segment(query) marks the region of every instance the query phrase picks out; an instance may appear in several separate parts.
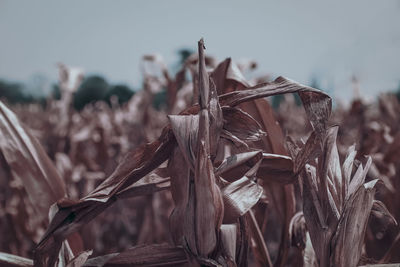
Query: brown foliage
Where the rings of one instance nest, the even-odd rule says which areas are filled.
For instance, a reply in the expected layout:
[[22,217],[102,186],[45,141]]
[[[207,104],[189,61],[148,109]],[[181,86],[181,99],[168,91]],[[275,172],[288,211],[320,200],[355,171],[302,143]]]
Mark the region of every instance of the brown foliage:
[[[33,261],[5,253],[0,253],[0,263],[16,266],[148,266],[356,266],[371,258],[384,263],[394,258],[399,238],[385,236],[386,229],[397,236],[398,206],[387,200],[390,196],[398,199],[397,148],[400,142],[396,121],[400,105],[391,98],[388,105],[380,103],[380,112],[388,115],[385,122],[371,120],[363,108],[360,112],[337,110],[331,119],[332,106],[331,99],[326,93],[282,77],[252,86],[232,60],[228,59],[218,64],[204,54],[204,41],[198,42],[198,54],[190,56],[173,79],[161,59],[151,54],[143,58],[144,90],[136,94],[127,105],[111,109],[98,102],[79,113],[70,108],[71,90],[68,69],[61,64],[60,83],[64,91],[62,101],[50,101],[46,110],[38,110],[34,107],[15,107],[16,113],[32,130],[22,124],[11,110],[1,103],[0,141],[2,183],[13,190],[12,196],[18,204],[18,212],[12,212],[7,199],[1,208],[17,222],[23,220],[20,214],[28,214],[27,224],[12,227],[14,231],[29,233],[21,242],[28,238],[35,247],[33,255],[15,248],[21,240],[8,238],[10,246],[1,246],[7,252],[33,257]],[[297,93],[302,101],[302,110],[286,101],[281,106],[276,117],[268,102],[268,96]],[[332,121],[343,122],[341,127],[347,128],[345,117],[363,117],[355,136],[340,135],[340,127],[332,126]],[[167,87],[167,109],[157,112],[150,105],[153,94]],[[381,233],[389,245],[383,248],[376,247],[377,233]],[[147,70],[145,64],[153,64],[161,69],[162,78]],[[370,143],[370,136],[363,135],[367,128],[380,142],[377,147]],[[372,155],[365,159],[348,141],[358,142],[359,151]],[[44,121],[29,119],[35,112],[48,120]],[[375,200],[375,189],[382,186],[383,193]],[[113,238],[118,252],[106,246]],[[192,82],[185,81],[185,70],[192,74]],[[292,136],[284,136],[280,123]],[[39,225],[37,232],[26,230]],[[31,220],[34,212],[39,220]],[[35,136],[42,142],[44,149]]]

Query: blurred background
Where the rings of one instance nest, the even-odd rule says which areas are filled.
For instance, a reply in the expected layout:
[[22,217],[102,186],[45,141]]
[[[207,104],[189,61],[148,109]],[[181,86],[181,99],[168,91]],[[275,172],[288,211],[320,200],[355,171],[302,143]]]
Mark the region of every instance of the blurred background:
[[56,62],[83,68],[87,76],[96,75],[101,77],[110,85],[124,85],[133,90],[140,88],[142,81],[139,64],[143,54],[158,53],[163,57],[170,71],[176,71],[185,51],[193,51],[197,40],[201,37],[205,38],[208,54],[223,60],[226,56],[238,61],[251,59],[258,63],[257,74],[282,75],[305,84],[317,84],[336,98],[348,102],[351,90],[356,80],[364,97],[373,97],[382,91],[395,91],[399,89],[400,71],[400,0],[372,1],[333,1],[329,3],[318,1],[234,1],[226,2],[204,1],[188,4],[183,1],[81,1],[28,1],[20,2],[1,0],[0,5],[0,89],[2,97],[10,90],[15,94],[18,89],[33,97],[41,97],[50,93],[57,78]]

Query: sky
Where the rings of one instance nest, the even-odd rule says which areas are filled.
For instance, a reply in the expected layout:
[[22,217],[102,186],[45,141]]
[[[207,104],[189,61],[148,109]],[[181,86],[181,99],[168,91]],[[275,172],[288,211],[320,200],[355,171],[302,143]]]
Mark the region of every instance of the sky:
[[145,1],[108,0],[63,1],[55,0],[23,1],[0,0],[0,78],[16,81],[28,82],[39,76],[45,76],[50,81],[57,81],[56,62],[62,62],[69,65],[82,67],[88,74],[102,74],[112,83],[125,83],[133,87],[139,87],[141,82],[140,59],[144,54],[157,53],[162,55],[169,66],[173,66],[178,60],[177,51],[182,48],[196,49],[198,40],[203,36],[206,44],[206,52],[220,60],[231,56],[234,60],[251,59],[258,63],[258,74],[282,75],[308,85],[313,78],[319,79],[321,87],[337,97],[344,99],[352,97],[351,77],[355,75],[359,81],[362,95],[373,96],[383,91],[397,89],[400,79],[400,0],[371,1],[367,0],[346,0],[324,1],[317,0],[247,1],[160,1],[149,0]]

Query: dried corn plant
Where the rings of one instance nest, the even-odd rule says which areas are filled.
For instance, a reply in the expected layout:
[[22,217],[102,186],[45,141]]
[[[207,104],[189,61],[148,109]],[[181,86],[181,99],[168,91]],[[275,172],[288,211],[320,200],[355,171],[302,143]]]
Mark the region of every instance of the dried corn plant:
[[[201,39],[198,44],[198,53],[190,56],[175,76],[170,75],[161,58],[155,55],[147,55],[143,59],[144,90],[134,96],[126,106],[113,110],[100,103],[88,107],[79,113],[69,109],[68,94],[60,106],[50,105],[47,112],[53,113],[54,118],[48,122],[50,130],[44,133],[30,121],[33,131],[44,143],[50,158],[36,139],[30,132],[5,105],[1,104],[1,167],[8,184],[18,180],[20,195],[28,196],[29,202],[21,205],[23,211],[37,212],[40,220],[28,224],[42,227],[30,240],[36,245],[32,256],[13,250],[8,250],[25,258],[4,253],[0,254],[0,262],[14,266],[287,266],[356,266],[362,263],[371,238],[364,241],[364,236],[378,221],[385,221],[386,228],[396,224],[392,206],[386,209],[384,202],[374,200],[376,179],[383,171],[371,172],[372,161],[370,157],[364,166],[354,147],[350,147],[344,162],[338,156],[347,144],[336,145],[338,127],[330,127],[331,98],[322,91],[302,85],[282,77],[253,86],[244,77],[239,67],[230,58],[218,64],[204,53],[204,43]],[[302,102],[302,111],[292,115],[304,122],[301,129],[289,129],[290,133],[299,133],[291,138],[285,136],[266,97],[297,92]],[[100,242],[86,244],[88,239],[99,238],[94,233],[107,237],[107,226],[110,231],[108,235],[116,235],[123,251],[101,249]],[[156,111],[151,106],[154,93],[167,89],[167,105],[165,111]],[[124,231],[135,235],[118,234],[112,226],[122,220]],[[392,240],[392,245],[381,258],[383,263],[390,258],[397,241]],[[311,127],[312,131],[305,143],[300,140]],[[185,81],[186,71],[192,75],[192,81]],[[65,115],[68,126],[64,123],[56,124]],[[23,110],[17,109],[17,115],[26,116]],[[68,114],[58,112],[67,109]]]
[[[315,253],[316,259],[309,259],[308,265],[312,266],[311,262],[319,262],[319,266],[357,266],[361,257],[364,241],[364,237],[373,203],[380,203],[375,206],[383,214],[390,216],[382,203],[374,202],[375,186],[377,179],[365,183],[365,179],[371,164],[370,156],[364,166],[358,161],[358,167],[353,166],[356,153],[354,146],[350,147],[342,166],[340,162],[336,142],[338,127],[327,128],[320,140],[315,141],[317,135],[311,135],[303,149],[310,151],[314,150],[319,156],[304,166],[302,174],[303,186],[303,210],[305,221]],[[304,154],[297,154],[296,161],[301,162],[308,161]],[[293,143],[293,154],[296,153]]]

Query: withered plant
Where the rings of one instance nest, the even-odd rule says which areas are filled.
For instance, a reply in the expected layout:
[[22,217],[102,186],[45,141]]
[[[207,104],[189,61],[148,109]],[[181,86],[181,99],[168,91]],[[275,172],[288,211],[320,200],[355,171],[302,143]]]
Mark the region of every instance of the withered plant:
[[[252,86],[230,58],[216,65],[204,55],[204,43],[201,39],[198,44],[198,54],[190,56],[176,76],[172,79],[164,65],[156,56],[146,56],[144,60],[159,66],[163,77],[159,79],[145,71],[144,91],[133,98],[125,111],[130,116],[115,112],[99,105],[83,111],[81,117],[69,111],[66,143],[50,158],[36,139],[8,108],[1,102],[0,144],[2,173],[9,179],[20,181],[32,207],[38,215],[38,225],[46,230],[39,239],[31,238],[36,244],[32,260],[4,253],[0,254],[0,262],[14,266],[272,266],[357,266],[365,253],[364,240],[370,214],[396,222],[383,203],[374,199],[376,179],[366,179],[372,162],[370,157],[365,163],[357,160],[355,148],[350,146],[345,161],[341,162],[336,142],[338,127],[329,125],[331,110],[331,99],[326,93],[282,77]],[[131,201],[142,198],[142,222],[137,243],[124,251],[91,257],[93,250],[85,250],[83,229],[114,204]],[[313,130],[305,143],[285,136],[266,97],[291,93],[297,93],[301,100],[308,124],[300,131]],[[161,132],[157,139],[131,149],[110,174],[100,171],[102,166],[107,164],[107,156],[126,152],[122,123],[134,117],[144,124],[139,140],[148,141],[153,140],[148,135]],[[154,92],[163,87],[167,88],[168,123],[162,130],[151,132],[152,118],[157,112],[148,107]],[[84,177],[102,181],[95,188],[92,181],[81,199],[71,198],[68,187],[69,181],[59,175],[61,169],[65,177]],[[90,115],[100,109],[103,115],[91,126],[84,125],[86,111]],[[86,170],[74,175],[73,163],[78,163]],[[184,82],[186,70],[192,74],[192,82]],[[193,97],[189,101],[184,93],[190,88]],[[80,127],[76,131],[72,125],[80,120]],[[115,129],[119,138],[109,139]],[[69,110],[68,102],[64,99],[63,109]],[[175,110],[183,105],[187,107],[176,114]],[[79,153],[91,152],[81,160]],[[165,232],[167,237],[153,244]],[[171,201],[170,207],[161,203]],[[112,146],[113,152],[109,151],[107,145]],[[107,117],[112,127],[107,126]]]

